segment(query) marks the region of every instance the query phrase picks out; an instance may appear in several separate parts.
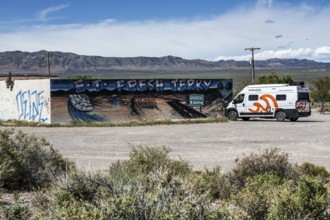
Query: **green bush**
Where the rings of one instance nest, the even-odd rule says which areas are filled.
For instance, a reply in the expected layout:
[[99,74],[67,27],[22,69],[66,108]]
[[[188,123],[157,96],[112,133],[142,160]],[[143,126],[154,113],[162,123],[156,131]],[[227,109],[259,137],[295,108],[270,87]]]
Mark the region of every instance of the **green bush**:
[[221,171],[220,167],[216,167],[210,170],[206,168],[204,172],[197,172],[193,175],[191,175],[191,181],[194,185],[195,189],[198,193],[202,194],[206,193],[211,201],[213,201],[221,199],[228,199],[232,193],[232,189],[229,181],[228,176],[221,172]]
[[326,182],[329,182],[330,177],[330,173],[322,166],[318,166],[307,162],[305,162],[301,165],[296,167],[297,172],[301,175],[307,175],[312,177],[316,177]]
[[69,170],[74,169],[74,164],[65,159],[44,139],[39,139],[32,135],[28,135],[19,130],[16,134],[13,129],[8,129],[4,130],[0,130],[0,187],[10,190],[30,190],[45,187],[51,185],[51,175],[57,176],[69,171]]
[[282,152],[277,148],[273,148],[271,149],[267,149],[259,154],[252,153],[251,155],[245,157],[240,160],[238,160],[236,165],[230,173],[231,183],[235,185],[239,188],[243,187],[247,178],[255,175],[266,174],[272,174],[277,176],[281,178],[295,178],[296,174],[288,158],[288,154]]
[[[46,216],[45,218],[53,216],[69,219],[88,219],[97,216],[97,219],[192,219],[203,218],[216,212],[208,207],[208,204],[204,197],[197,194],[194,194],[189,184],[180,177],[176,176],[169,181],[168,175],[172,175],[168,170],[162,169],[152,171],[146,176],[142,174],[136,175],[119,175],[113,176],[108,174],[86,175],[83,174],[70,176],[69,179],[62,181],[60,186],[56,188],[53,198],[56,200],[51,200],[52,204],[47,207],[40,216]],[[145,178],[149,178],[148,182],[143,181]]]
[[125,163],[129,170],[134,173],[142,173],[146,174],[158,169],[162,167],[167,167],[171,171],[173,175],[184,175],[191,172],[191,168],[187,162],[182,160],[174,160],[169,157],[170,149],[166,147],[154,147],[154,148],[146,146],[147,147],[139,146],[135,147],[133,146],[129,155],[130,159],[127,161]]
[[242,208],[250,216],[254,219],[266,219],[271,205],[272,200],[277,196],[279,189],[283,185],[283,181],[279,177],[275,175],[261,174],[263,175],[258,175],[247,178],[244,188],[235,196],[236,205]]
[[[98,216],[98,219],[218,219],[227,216],[230,212],[228,207],[220,207],[219,204],[212,204],[207,193],[197,191],[191,177],[192,173],[190,168],[186,162],[181,160],[176,161],[169,158],[167,148],[145,148],[140,147],[133,148],[128,161],[118,162],[112,165],[107,173],[90,174],[82,173],[71,174],[57,181],[53,192],[49,201],[51,204],[40,211],[39,216],[57,216],[60,218],[75,219],[79,219],[81,215],[88,219],[92,216]],[[41,198],[40,203],[44,202]]]
[[[319,167],[307,163],[294,169],[288,161],[288,156],[277,149],[266,150],[260,154],[253,154],[242,159],[231,172],[225,173],[218,167],[201,171],[193,171],[186,161],[170,159],[170,150],[164,147],[158,148],[140,147],[132,147],[129,160],[113,163],[107,171],[97,173],[73,172],[52,179],[52,187],[47,188],[45,192],[37,194],[34,200],[30,219],[329,219],[329,183],[323,179],[328,173]],[[231,181],[237,184],[233,188]],[[243,183],[239,188],[237,183]]]
[[329,214],[330,202],[329,193],[325,184],[321,180],[313,178],[309,176],[301,176],[295,186],[292,180],[289,187],[285,187],[281,186],[280,194],[273,198],[273,203],[269,210],[269,219],[318,219],[323,220],[330,219],[330,212]]
[[13,220],[24,220],[30,218],[31,214],[29,208],[25,205],[17,204],[14,204],[10,205],[5,205],[1,206],[0,204],[0,219]]
[[330,217],[326,210],[330,207],[329,198],[326,186],[321,180],[313,179],[312,177],[302,176],[296,182],[293,180],[282,179],[275,175],[262,174],[247,178],[244,188],[234,197],[235,204],[243,209],[251,218],[256,219],[327,219]]

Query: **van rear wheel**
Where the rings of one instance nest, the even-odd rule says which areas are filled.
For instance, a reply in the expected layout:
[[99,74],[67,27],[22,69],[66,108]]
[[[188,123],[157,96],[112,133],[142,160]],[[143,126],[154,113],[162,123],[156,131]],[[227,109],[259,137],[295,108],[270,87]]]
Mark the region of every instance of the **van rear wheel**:
[[278,113],[277,111],[275,118],[276,116],[277,121],[281,121],[281,122],[285,121],[286,117],[286,116],[285,112],[281,111],[279,111]]
[[236,121],[238,116],[238,115],[236,111],[231,111],[227,114],[229,115],[227,116],[229,120],[234,121]]

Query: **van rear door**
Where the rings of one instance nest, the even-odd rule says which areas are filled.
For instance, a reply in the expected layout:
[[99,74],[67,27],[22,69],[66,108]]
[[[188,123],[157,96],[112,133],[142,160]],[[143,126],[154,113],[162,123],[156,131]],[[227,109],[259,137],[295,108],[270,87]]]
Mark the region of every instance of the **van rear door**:
[[309,113],[311,112],[310,97],[310,93],[308,92],[298,92],[298,99],[296,103],[296,109],[298,110],[298,114],[301,115],[305,115],[303,114]]

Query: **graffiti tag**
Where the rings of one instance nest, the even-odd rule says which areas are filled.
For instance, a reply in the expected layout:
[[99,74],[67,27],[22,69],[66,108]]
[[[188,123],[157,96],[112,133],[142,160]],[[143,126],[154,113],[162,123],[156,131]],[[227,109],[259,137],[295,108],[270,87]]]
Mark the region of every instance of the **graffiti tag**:
[[35,91],[28,90],[26,91],[20,91],[16,96],[16,102],[18,115],[18,119],[20,119],[34,121],[46,122],[49,119],[46,117],[42,117],[43,110],[45,105],[44,99],[46,99],[41,95],[45,92],[44,91],[40,91],[34,90]]
[[208,80],[193,80],[195,79],[188,80],[182,79],[184,80],[110,80],[86,82],[79,80],[74,83],[77,92],[84,92],[85,90],[92,91],[101,91],[101,89],[106,89],[110,91],[128,91],[132,92],[136,91],[140,92],[147,91],[159,91],[157,92],[164,91],[184,91],[189,90],[198,91],[207,90],[211,88],[214,89],[218,88],[220,81]]

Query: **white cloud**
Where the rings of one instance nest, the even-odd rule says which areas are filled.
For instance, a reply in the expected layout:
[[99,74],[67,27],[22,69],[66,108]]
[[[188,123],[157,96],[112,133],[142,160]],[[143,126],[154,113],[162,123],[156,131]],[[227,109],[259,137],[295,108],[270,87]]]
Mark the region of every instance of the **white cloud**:
[[330,55],[330,46],[326,46],[318,48],[314,51],[314,56],[321,59],[326,58],[324,59],[329,59]]
[[49,19],[49,15],[52,13],[54,13],[62,9],[69,7],[69,4],[61,4],[61,5],[50,7],[43,10],[39,12],[37,16],[38,20],[43,21],[47,21]]
[[273,0],[258,0],[257,2],[257,6],[260,7],[271,7],[273,2]]
[[[273,6],[272,1],[260,1],[254,8],[238,8],[222,15],[205,20],[200,19],[192,20],[145,21],[127,22],[122,22],[111,19],[107,19],[94,24],[41,25],[18,32],[0,33],[0,51],[18,50],[29,51],[45,50],[54,51],[65,51],[88,55],[127,57],[140,56],[162,56],[171,55],[178,56],[188,59],[206,59],[210,60],[223,59],[249,60],[251,55],[245,48],[250,47],[260,47],[261,49],[256,55],[256,59],[281,58],[304,58],[330,62],[329,45],[330,29],[326,28],[330,19],[330,7],[317,10],[305,6],[287,7]],[[48,20],[50,14],[69,6],[62,5],[45,10],[40,14],[39,18]],[[275,38],[280,32],[282,38]],[[268,20],[273,23],[264,22]]]
[[309,57],[312,55],[313,55],[313,50],[309,48],[300,48],[296,49],[291,49],[283,50],[271,51],[273,50],[268,51],[264,51],[259,53],[255,55],[256,59],[265,60],[265,59],[278,58],[296,58],[301,59]]

